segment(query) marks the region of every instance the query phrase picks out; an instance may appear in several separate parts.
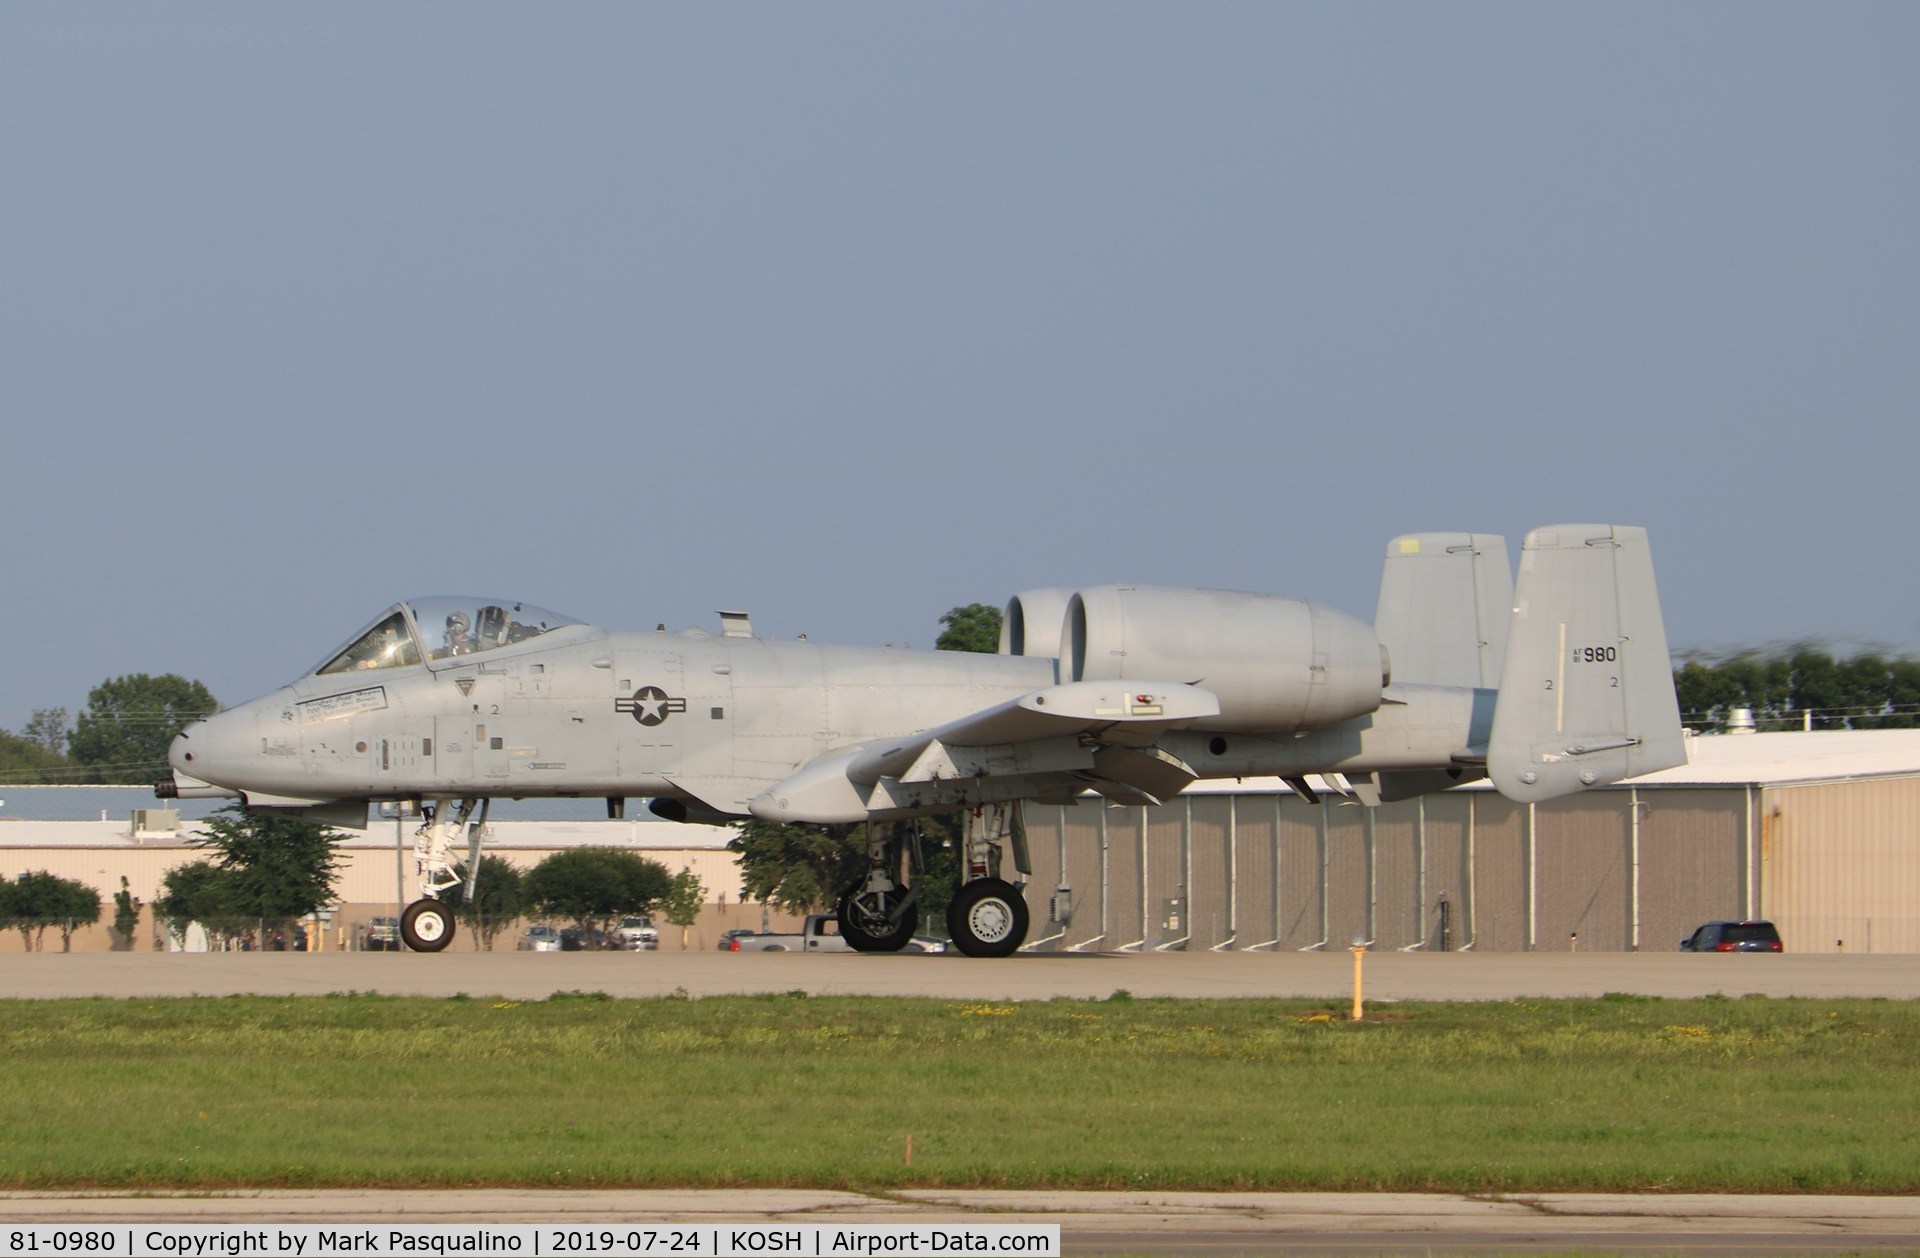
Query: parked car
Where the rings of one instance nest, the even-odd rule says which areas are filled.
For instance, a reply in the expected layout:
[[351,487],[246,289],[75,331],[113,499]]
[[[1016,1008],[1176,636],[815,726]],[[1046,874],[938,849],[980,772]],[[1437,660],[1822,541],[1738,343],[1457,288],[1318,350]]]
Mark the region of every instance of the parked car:
[[1747,921],[1717,921],[1704,924],[1679,945],[1681,951],[1708,952],[1784,952],[1784,947],[1775,925],[1769,921],[1751,920]]
[[620,948],[631,951],[653,951],[658,949],[658,931],[650,917],[642,915],[622,918],[612,933],[615,944]]
[[552,925],[536,924],[527,928],[521,935],[516,944],[516,950],[535,952],[557,952],[562,950],[561,933]]
[[718,949],[722,951],[739,951],[737,944],[741,941],[748,939],[759,933],[755,930],[747,928],[734,928],[723,932],[719,940]]
[[616,946],[607,932],[595,929],[589,934],[588,928],[576,925],[563,928],[560,932],[560,946],[562,951],[574,951],[593,950],[600,951],[613,950]]
[[364,950],[377,951],[400,950],[402,946],[399,919],[391,916],[376,916],[371,919],[368,925],[363,946]]
[[946,953],[949,949],[949,941],[932,935],[914,934],[902,949],[903,952],[935,953]]

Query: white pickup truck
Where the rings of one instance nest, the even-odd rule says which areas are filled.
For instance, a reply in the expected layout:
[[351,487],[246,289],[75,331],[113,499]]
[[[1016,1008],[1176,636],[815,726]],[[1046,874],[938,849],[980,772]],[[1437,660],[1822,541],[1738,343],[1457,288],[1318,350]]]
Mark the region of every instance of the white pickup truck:
[[[726,950],[738,952],[753,951],[802,951],[847,952],[855,951],[840,932],[837,914],[814,914],[805,917],[800,933],[756,933],[732,934],[725,944]],[[912,953],[944,953],[948,947],[947,941],[928,935],[913,935],[900,950]]]
[[658,930],[649,916],[629,916],[621,919],[611,935],[620,949],[631,951],[654,951],[658,949]]
[[800,933],[773,933],[738,936],[732,942],[729,950],[738,952],[767,951],[849,952],[853,950],[840,932],[837,914],[813,914],[805,917]]

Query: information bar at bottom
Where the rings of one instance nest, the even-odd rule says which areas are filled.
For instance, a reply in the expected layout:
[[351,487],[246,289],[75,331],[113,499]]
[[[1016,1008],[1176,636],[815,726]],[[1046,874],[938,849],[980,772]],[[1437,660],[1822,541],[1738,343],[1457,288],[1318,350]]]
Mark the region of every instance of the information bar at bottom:
[[762,1258],[767,1255],[792,1255],[804,1258],[872,1258],[929,1255],[1021,1255],[1033,1258],[1059,1258],[1061,1241],[1059,1224],[958,1223],[785,1225],[761,1223],[678,1225],[632,1224],[584,1226],[347,1224],[337,1225],[220,1224],[44,1225],[9,1227],[0,1222],[0,1258],[402,1258],[424,1254],[440,1258],[623,1258],[630,1255],[673,1255],[682,1258]]

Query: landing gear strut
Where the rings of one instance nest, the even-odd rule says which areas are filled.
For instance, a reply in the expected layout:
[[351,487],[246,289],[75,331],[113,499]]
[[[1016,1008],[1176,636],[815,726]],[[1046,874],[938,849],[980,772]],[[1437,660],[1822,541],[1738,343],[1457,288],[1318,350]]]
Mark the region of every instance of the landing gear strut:
[[456,932],[452,910],[439,897],[464,881],[455,871],[454,846],[461,837],[467,841],[465,895],[469,903],[475,895],[488,800],[435,801],[429,818],[416,833],[415,852],[424,897],[407,906],[401,918],[401,935],[408,948],[422,952],[437,952],[446,949]]
[[867,838],[868,873],[842,896],[837,907],[841,933],[851,948],[864,952],[897,952],[910,940],[917,922],[916,893],[900,878],[905,848],[898,827],[868,824]]
[[965,881],[948,906],[947,923],[954,946],[966,956],[1001,957],[1014,953],[1026,938],[1030,915],[1020,886],[998,877],[1004,846],[1012,845],[1016,869],[1028,873],[1024,831],[1016,805],[999,805],[986,812],[977,810],[968,816]]
[[[955,949],[972,957],[1002,957],[1015,952],[1026,939],[1030,917],[1021,886],[998,877],[1003,853],[1010,846],[1016,870],[1030,872],[1024,832],[1016,804],[971,812],[966,822],[965,880],[947,908],[947,924]],[[867,874],[843,894],[837,906],[841,932],[850,947],[860,952],[898,952],[911,940],[917,918],[917,892],[906,883],[903,866],[925,875],[918,830],[909,825],[887,826],[869,824],[867,835]]]

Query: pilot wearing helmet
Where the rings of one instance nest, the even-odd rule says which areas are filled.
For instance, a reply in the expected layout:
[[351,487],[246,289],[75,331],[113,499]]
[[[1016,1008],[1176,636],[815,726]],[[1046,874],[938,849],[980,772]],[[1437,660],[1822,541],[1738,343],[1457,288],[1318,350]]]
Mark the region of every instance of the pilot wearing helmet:
[[445,624],[445,653],[451,656],[472,653],[478,648],[478,642],[471,630],[469,618],[462,612],[456,611],[447,616]]

